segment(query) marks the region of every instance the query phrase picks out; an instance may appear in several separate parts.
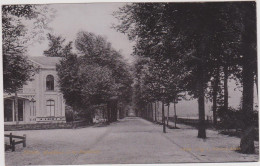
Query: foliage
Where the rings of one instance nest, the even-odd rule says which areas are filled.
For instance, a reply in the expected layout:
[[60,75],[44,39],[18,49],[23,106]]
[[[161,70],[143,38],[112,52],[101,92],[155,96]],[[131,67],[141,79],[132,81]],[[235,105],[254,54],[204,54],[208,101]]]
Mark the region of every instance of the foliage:
[[[243,113],[241,110],[242,109],[235,109],[231,107],[227,108],[229,109],[227,111],[224,107],[220,107],[218,111],[218,117],[220,118],[219,127],[226,129],[242,129],[244,128],[243,123],[243,118],[244,120]],[[258,111],[253,111],[248,115],[248,119],[253,122],[253,123],[256,127],[258,124]]]
[[98,105],[104,103],[106,103],[110,98],[111,97],[116,95],[116,85],[112,76],[112,71],[105,67],[101,67],[96,64],[91,64],[93,65],[81,65],[80,68],[79,73],[80,81],[81,84],[84,85],[82,91],[82,95],[84,96],[83,100],[85,104],[94,105]]
[[71,52],[71,43],[70,43],[63,49],[62,53],[63,57],[59,64],[56,65],[56,68],[59,80],[59,84],[61,92],[62,92],[67,104],[73,108],[73,109],[77,109],[77,106],[81,106],[83,104],[82,99],[82,95],[81,91],[82,85],[80,84],[78,72],[79,72],[79,63],[76,55]]
[[75,46],[79,55],[72,53],[72,42],[65,46],[62,45],[62,38],[53,36],[51,37],[58,40],[59,49],[58,53],[62,58],[61,62],[57,66],[60,88],[63,94],[67,104],[71,106],[76,111],[81,115],[90,115],[92,111],[96,106],[106,104],[114,97],[117,97],[119,101],[126,104],[130,102],[131,96],[131,76],[126,63],[119,52],[116,51],[112,48],[110,43],[106,41],[103,37],[95,35],[96,34],[85,32],[79,32],[75,41]]
[[191,3],[134,3],[135,4],[126,5],[117,12],[115,14],[121,23],[121,24],[114,27],[119,31],[127,34],[130,40],[136,40],[135,55],[144,56],[161,61],[161,59],[165,59],[171,61],[181,62],[187,73],[183,79],[184,80],[185,89],[198,98],[196,83],[197,84],[199,66],[203,64],[204,89],[206,88],[206,84],[210,79],[215,71],[219,70],[219,66],[228,65],[237,67],[237,52],[238,44],[241,38],[241,28],[239,20],[235,18],[240,15],[235,4],[229,3],[224,4],[222,3],[199,3],[195,4]]
[[35,70],[33,65],[29,62],[25,56],[26,48],[23,44],[22,39],[26,34],[27,32],[24,25],[20,21],[15,19],[14,17],[19,17],[17,18],[23,17],[29,19],[36,18],[35,12],[32,5],[2,5],[2,30],[3,36],[2,34],[3,48],[3,67],[4,87],[4,91],[8,93],[14,93],[24,85],[31,77],[34,73]]
[[35,69],[33,65],[27,61],[27,58],[22,56],[23,55],[11,54],[11,55],[6,53],[5,54],[3,57],[3,64],[4,72],[3,70],[4,78],[4,91],[8,93],[14,93],[18,90],[23,87],[24,83],[25,85],[27,81],[30,80],[35,71]]
[[[170,91],[170,87],[176,86],[177,89],[181,89],[186,91],[195,98],[198,98],[200,126],[198,136],[205,138],[205,129],[203,129],[205,116],[205,108],[204,99],[206,95],[206,91],[210,81],[217,76],[225,79],[231,76],[241,81],[242,73],[249,78],[253,74],[252,71],[256,71],[255,63],[249,67],[256,57],[254,53],[255,49],[255,10],[253,10],[255,3],[247,2],[240,2],[236,3],[137,3],[127,4],[114,14],[120,23],[114,27],[120,32],[127,34],[128,38],[136,42],[134,49],[134,54],[141,57],[145,57],[153,62],[151,66],[155,69],[150,70],[149,80],[155,80],[160,85],[155,92],[151,90],[148,94],[155,94],[159,88],[166,87],[165,83],[171,83],[167,78],[179,78],[177,82],[183,82],[169,86],[165,89]],[[165,77],[167,72],[168,62],[171,62],[173,69],[176,64],[181,64],[184,69],[173,73]],[[244,92],[249,91],[245,94],[253,94],[250,90],[251,88],[244,88]],[[250,95],[244,95],[249,100],[251,105],[251,99]],[[244,82],[249,82],[250,79],[243,78]],[[214,93],[211,92],[207,94],[211,98]],[[216,83],[221,88],[214,88],[217,90],[222,88],[220,83]],[[152,82],[150,86],[147,80],[148,89],[152,87]],[[241,48],[247,48],[242,51]],[[248,49],[248,52],[242,52]],[[248,86],[253,85],[248,83]]]
[[123,60],[122,55],[111,47],[111,43],[107,42],[106,39],[101,36],[98,36],[92,33],[82,31],[78,33],[75,43],[76,48],[80,53],[82,61],[85,64],[96,64],[101,67],[106,68],[107,72],[109,69],[111,73],[110,82],[114,82],[115,85],[112,87],[116,89],[114,91],[117,93],[113,95],[118,96],[121,101],[127,103],[129,103],[131,99],[131,92],[132,86],[131,88],[132,80],[131,75],[129,71],[129,65]]
[[45,50],[44,53],[45,56],[54,57],[62,57],[63,55],[63,44],[65,40],[64,38],[63,40],[61,36],[57,36],[57,37],[49,33],[47,34],[47,38],[49,41],[49,46],[48,50]]

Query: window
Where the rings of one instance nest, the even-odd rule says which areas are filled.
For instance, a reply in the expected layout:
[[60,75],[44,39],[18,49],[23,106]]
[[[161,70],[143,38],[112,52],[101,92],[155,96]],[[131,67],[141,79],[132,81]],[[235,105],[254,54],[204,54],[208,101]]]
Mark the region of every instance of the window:
[[[7,99],[5,100],[4,101],[4,120],[5,122],[9,122],[16,121],[16,118],[14,110],[14,101],[12,100]],[[24,107],[24,101],[19,99],[18,100],[18,119],[19,121],[23,121],[24,119],[24,113],[23,115]]]
[[55,90],[54,89],[54,77],[52,75],[48,75],[46,78],[46,90],[51,91]]
[[47,100],[46,104],[47,110],[47,115],[50,116],[55,116],[55,104],[54,100]]

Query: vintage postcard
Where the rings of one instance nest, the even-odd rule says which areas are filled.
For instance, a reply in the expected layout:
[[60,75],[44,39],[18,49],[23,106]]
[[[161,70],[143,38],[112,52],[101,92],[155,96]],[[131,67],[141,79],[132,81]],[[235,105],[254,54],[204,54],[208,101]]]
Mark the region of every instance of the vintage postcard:
[[198,163],[231,163],[248,162],[257,164],[259,160],[259,144],[257,42],[257,18],[256,13],[257,3],[253,1],[199,1],[185,2],[175,1],[153,2],[72,2],[56,3],[44,2],[16,4],[5,1],[1,4],[2,28],[2,76],[3,80],[2,93],[3,98],[2,133],[4,153],[3,161],[6,166],[27,165],[77,165],[100,164],[165,164]]

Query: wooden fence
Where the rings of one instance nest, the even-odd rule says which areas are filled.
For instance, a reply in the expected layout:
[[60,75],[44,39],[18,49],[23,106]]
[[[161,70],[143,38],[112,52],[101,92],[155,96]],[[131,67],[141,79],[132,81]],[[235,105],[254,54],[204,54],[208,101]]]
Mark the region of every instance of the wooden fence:
[[[3,135],[6,137],[10,137],[9,138],[10,145],[6,144],[5,145],[5,150],[12,149],[12,151],[15,151],[15,145],[19,144],[23,144],[23,147],[26,147],[26,137],[25,133],[23,136],[20,136],[12,135],[12,133],[8,134]],[[21,139],[18,141],[14,140],[14,138]]]

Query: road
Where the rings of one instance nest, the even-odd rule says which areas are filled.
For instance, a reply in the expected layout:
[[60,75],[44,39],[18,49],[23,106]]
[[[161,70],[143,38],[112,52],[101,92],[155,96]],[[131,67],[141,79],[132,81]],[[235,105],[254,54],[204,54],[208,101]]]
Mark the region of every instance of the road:
[[84,164],[89,163],[94,164],[104,164],[102,163],[112,164],[121,163],[119,164],[128,163],[134,164],[153,163],[169,163],[180,162],[184,160],[184,158],[186,162],[199,162],[198,158],[189,153],[184,151],[181,147],[168,139],[164,135],[162,132],[162,128],[147,121],[139,118],[126,118],[124,120],[110,126],[105,137],[101,138],[100,140],[93,148],[99,152],[95,154],[88,154],[80,155],[72,164]]
[[133,117],[129,117],[106,126],[100,127],[96,126],[77,129],[36,130],[24,131],[17,131],[12,133],[18,135],[27,134],[27,147],[23,148],[18,146],[15,152],[6,151],[6,165],[53,165],[57,165],[64,164],[68,165],[89,164],[133,164],[166,163],[193,162],[216,162],[239,161],[258,161],[258,155],[246,155],[238,153],[227,148],[238,146],[239,139],[224,136],[212,131],[207,131],[208,139],[204,140],[197,138],[197,130],[192,128],[172,129],[167,129],[167,133],[162,133],[162,126],[154,124],[141,118]]

